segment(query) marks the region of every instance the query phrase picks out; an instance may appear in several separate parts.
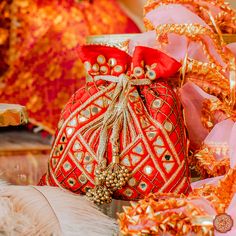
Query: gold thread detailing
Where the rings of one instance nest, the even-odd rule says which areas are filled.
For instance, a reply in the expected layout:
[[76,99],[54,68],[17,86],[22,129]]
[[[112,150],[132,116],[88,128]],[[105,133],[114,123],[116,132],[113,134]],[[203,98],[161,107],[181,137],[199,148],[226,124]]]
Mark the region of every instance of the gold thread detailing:
[[195,7],[199,6],[198,5],[197,3],[191,0],[164,0],[160,1],[152,0],[148,0],[145,6],[144,7],[144,15],[145,15],[149,12],[157,8],[162,5],[172,4],[176,3],[181,4],[190,4],[194,6]]
[[[159,1],[153,0],[149,0],[145,6],[144,9],[144,15],[162,5],[175,4],[181,4],[183,5],[203,19],[210,27],[218,33],[218,28],[221,32],[226,33],[230,33],[228,34],[236,33],[236,16],[235,12],[230,6],[228,3],[222,0],[206,0],[198,2],[190,0],[165,0]],[[211,6],[208,5],[211,5],[220,9],[219,13],[213,15],[210,10]]]
[[215,62],[213,63],[218,64],[217,60],[211,55],[209,49],[208,51],[208,46],[203,37],[207,36],[211,39],[217,53],[222,57],[223,61],[227,63],[228,61],[228,55],[225,55],[222,51],[222,47],[221,42],[219,36],[215,34],[212,30],[198,24],[163,24],[156,27],[157,39],[159,41],[163,43],[168,43],[168,39],[167,34],[172,33],[176,33],[176,34],[185,36],[189,39],[193,40],[194,41],[201,42],[201,45],[204,45],[203,50],[205,54],[209,57],[210,62]]
[[[190,40],[198,42],[201,46],[205,55],[210,63],[205,63],[188,58],[187,52],[183,62],[182,71],[182,80],[180,83],[181,87],[187,79],[195,83],[207,92],[209,93],[213,92],[212,96],[213,95],[219,96],[220,99],[226,99],[227,104],[229,104],[233,110],[235,106],[236,100],[236,71],[235,60],[234,56],[231,51],[224,47],[225,45],[221,34],[219,30],[217,31],[219,35],[216,34],[209,29],[198,24],[163,24],[156,27],[157,39],[158,41],[164,44],[168,44],[168,39],[167,35],[170,33],[175,33],[179,35],[184,35]],[[229,68],[229,79],[225,76],[226,70],[222,68],[217,59],[212,55],[208,46],[203,37],[208,36],[211,40],[216,51],[221,57],[227,66],[225,68]],[[149,20],[145,20],[149,28],[154,29],[154,27]],[[206,76],[201,79],[197,78],[200,74],[205,74]],[[193,68],[194,67],[200,69],[200,71]]]
[[208,202],[210,206],[214,208],[217,214],[225,213],[235,193],[236,175],[236,169],[230,169],[223,178],[219,181],[217,185],[206,184],[199,188],[195,188],[188,196],[171,193],[162,193],[150,194],[149,197],[137,202],[131,202],[131,206],[122,208],[125,212],[118,214],[119,220],[118,220],[121,233],[124,235],[129,235],[133,236],[141,233],[151,235],[169,234],[178,235],[188,235],[195,234],[207,236],[214,236],[214,229],[213,224],[214,216],[211,215],[201,207],[201,199],[206,203]]
[[190,81],[193,82],[206,92],[212,95],[213,95],[217,96],[220,100],[224,101],[230,99],[230,89],[229,82],[226,76],[223,75],[224,71],[222,67],[217,65],[213,63],[205,63],[191,59],[189,59],[187,64],[186,73],[186,81]]
[[[214,147],[209,147],[205,145],[206,146],[203,146],[201,150],[195,153],[191,158],[191,165],[195,167],[195,168],[200,174],[202,178],[205,178],[214,177],[226,174],[227,172],[230,168],[230,162],[228,154],[228,147],[226,146],[218,147],[220,146]],[[217,155],[215,154],[222,155],[224,156],[221,160],[217,161],[215,156]]]
[[[217,111],[218,112],[222,113],[224,119],[230,118],[234,120],[236,120],[236,111],[233,110],[228,106],[227,105],[216,98],[217,99],[206,99],[203,101],[202,114],[202,118],[201,116],[202,122],[202,123],[206,129],[210,130],[214,127],[215,123],[215,119],[214,117]],[[218,115],[220,115],[219,113]]]
[[[118,215],[119,217],[118,223],[119,221],[120,230],[123,235],[131,235],[133,236],[138,234],[153,235],[161,235],[164,233],[171,233],[171,235],[188,235],[193,232],[200,235],[209,236],[214,236],[213,217],[209,215],[203,210],[190,201],[198,198],[194,197],[187,199],[187,197],[183,195],[164,193],[166,194],[156,194],[152,194],[147,198],[138,202],[131,202],[131,206],[123,207],[124,212]],[[183,211],[179,211],[175,209],[186,209]],[[131,231],[129,226],[133,226]],[[137,228],[134,226],[139,226]]]
[[[96,204],[101,205],[99,204],[110,203],[113,193],[118,190],[125,186],[128,181],[130,177],[130,171],[124,166],[120,165],[120,152],[119,143],[120,133],[125,121],[128,122],[126,116],[127,104],[132,87],[132,85],[139,85],[139,80],[130,80],[130,77],[124,74],[123,74],[118,77],[114,77],[118,80],[113,96],[112,100],[104,116],[103,123],[101,129],[101,134],[97,152],[98,154],[98,165],[95,172],[95,188],[88,191],[86,195],[92,201]],[[113,158],[111,163],[107,166],[107,161],[105,157],[106,150],[106,146],[108,141],[108,127],[112,127],[111,137],[112,151]],[[149,84],[151,80],[144,80],[145,84]],[[105,199],[102,195],[107,192],[107,198]],[[103,77],[101,76],[98,78],[109,79],[108,76]]]
[[236,177],[236,169],[230,169],[222,179],[220,180],[216,186],[208,184],[207,184],[200,188],[194,189],[190,196],[202,196],[210,202],[216,210],[217,214],[224,213],[227,208],[228,208],[231,201],[235,193]]

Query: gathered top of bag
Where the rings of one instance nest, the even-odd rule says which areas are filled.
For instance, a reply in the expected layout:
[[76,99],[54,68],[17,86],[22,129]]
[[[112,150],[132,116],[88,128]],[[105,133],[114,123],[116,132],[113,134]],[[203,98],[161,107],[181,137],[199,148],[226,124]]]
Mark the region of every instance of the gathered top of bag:
[[133,79],[135,78],[142,79],[146,78],[147,79],[154,80],[158,78],[167,78],[175,74],[180,68],[181,64],[161,51],[147,47],[139,46],[136,47],[134,52],[133,57],[117,48],[113,47],[97,45],[89,45],[85,46],[82,46],[80,52],[80,56],[82,60],[89,75],[93,77],[95,76],[102,75],[120,76],[120,75],[125,73]]

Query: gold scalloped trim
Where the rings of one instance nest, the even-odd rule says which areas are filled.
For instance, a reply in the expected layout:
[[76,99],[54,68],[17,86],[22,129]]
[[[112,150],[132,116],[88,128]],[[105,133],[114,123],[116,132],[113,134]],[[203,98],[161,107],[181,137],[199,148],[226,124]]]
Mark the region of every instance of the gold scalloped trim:
[[217,99],[205,99],[205,100],[203,103],[202,112],[202,116],[201,118],[203,126],[209,130],[210,130],[214,127],[215,123],[214,120],[214,116],[217,111],[222,112],[225,117],[224,119],[231,118],[232,120],[236,120],[236,111],[231,109],[232,108],[228,106],[224,103]]
[[[228,156],[226,156],[222,159],[220,161],[216,161],[214,153],[216,151],[206,146],[203,146],[201,150],[195,153],[191,161],[191,165],[195,166],[195,168],[200,174],[202,178],[206,178],[220,176],[226,174],[229,169],[230,169],[230,161]],[[223,149],[226,147],[222,147],[222,150],[218,150],[219,151],[226,152]]]
[[217,65],[213,63],[204,63],[196,60],[190,59],[189,58],[187,65],[185,74],[186,80],[186,81],[190,81],[194,83],[206,92],[212,95],[216,96],[224,102],[225,102],[229,103],[230,93],[230,87],[229,80],[223,75],[224,71],[222,67]]
[[228,54],[223,53],[222,48],[220,37],[209,29],[201,25],[197,24],[164,24],[156,27],[157,38],[160,42],[167,43],[168,43],[167,34],[172,33],[174,33],[180,35],[185,36],[189,39],[196,42],[201,42],[201,45],[206,45],[203,48],[205,55],[207,55],[210,60],[211,63],[219,64],[217,60],[211,55],[206,41],[201,37],[207,36],[211,39],[214,47],[217,53],[222,57],[223,60],[227,65],[228,61]]
[[174,4],[178,4],[187,5],[186,7],[191,11],[195,13],[201,18],[210,26],[211,26],[214,31],[215,27],[213,22],[212,21],[211,16],[206,16],[205,12],[209,10],[207,4],[210,4],[217,7],[221,10],[219,13],[214,16],[214,20],[216,24],[220,29],[222,32],[227,33],[236,33],[236,15],[234,10],[230,7],[229,3],[228,3],[223,0],[206,0],[202,3],[198,3],[194,1],[190,0],[163,0],[161,1],[149,0],[144,7],[144,15],[145,15],[149,12],[161,6],[162,5]]

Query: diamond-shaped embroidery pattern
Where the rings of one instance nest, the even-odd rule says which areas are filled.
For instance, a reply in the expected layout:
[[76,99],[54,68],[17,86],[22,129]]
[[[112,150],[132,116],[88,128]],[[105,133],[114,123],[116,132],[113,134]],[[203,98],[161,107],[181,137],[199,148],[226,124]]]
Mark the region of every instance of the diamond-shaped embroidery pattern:
[[[126,132],[122,132],[120,139],[122,149],[120,158],[121,164],[126,166],[131,170],[132,176],[125,187],[113,194],[115,198],[127,200],[137,199],[145,197],[148,193],[153,192],[178,191],[179,178],[186,175],[185,161],[186,143],[183,127],[183,123],[178,105],[176,96],[172,90],[164,83],[154,83],[141,91],[143,98],[146,99],[145,106],[135,87],[130,91],[130,95],[128,101],[130,119],[126,126]],[[53,185],[59,185],[76,193],[84,193],[90,187],[94,187],[94,172],[97,165],[96,155],[98,146],[100,139],[100,134],[103,117],[114,93],[114,89],[116,85],[111,83],[108,87],[94,87],[90,89],[87,99],[81,100],[77,99],[77,106],[73,103],[73,110],[61,114],[68,114],[61,118],[65,121],[58,133],[51,156],[51,170],[47,176],[47,181]],[[110,163],[112,159],[111,143],[109,138],[106,155]],[[67,144],[60,149],[62,135],[66,135],[67,139]],[[186,181],[180,189],[183,192],[188,189],[189,183],[186,177]],[[174,172],[176,177],[170,178]],[[97,91],[101,94],[97,97]],[[108,133],[111,134],[111,127]],[[90,98],[94,95],[93,99]]]

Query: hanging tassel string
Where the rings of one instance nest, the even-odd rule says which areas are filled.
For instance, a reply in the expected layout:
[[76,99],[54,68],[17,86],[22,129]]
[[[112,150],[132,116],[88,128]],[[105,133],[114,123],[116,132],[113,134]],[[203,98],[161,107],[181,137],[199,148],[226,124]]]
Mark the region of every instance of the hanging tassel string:
[[[146,85],[151,83],[150,79],[145,79],[141,80],[135,79],[131,80],[130,77],[125,74],[121,74],[119,77],[111,76],[95,76],[95,80],[104,80],[117,83],[113,96],[112,100],[104,116],[103,123],[101,130],[100,136],[100,140],[97,153],[98,155],[98,165],[95,174],[95,189],[88,189],[87,195],[89,199],[98,205],[111,202],[113,193],[124,186],[128,180],[130,175],[129,170],[124,166],[120,166],[120,145],[119,141],[122,128],[126,125],[127,126],[129,124],[124,124],[124,122],[128,123],[127,114],[128,95],[133,85]],[[108,135],[108,129],[112,127],[111,139],[112,149],[112,161],[107,167],[107,160],[105,157],[107,146],[109,140]]]

